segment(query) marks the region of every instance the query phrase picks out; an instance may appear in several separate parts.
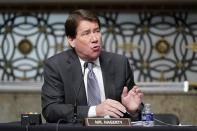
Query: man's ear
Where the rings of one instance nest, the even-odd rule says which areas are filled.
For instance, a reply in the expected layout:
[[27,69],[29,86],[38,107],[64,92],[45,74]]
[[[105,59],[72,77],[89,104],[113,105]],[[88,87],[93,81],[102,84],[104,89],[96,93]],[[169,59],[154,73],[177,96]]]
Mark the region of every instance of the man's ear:
[[69,35],[67,38],[69,43],[72,48],[76,47],[75,46],[75,38],[71,38]]

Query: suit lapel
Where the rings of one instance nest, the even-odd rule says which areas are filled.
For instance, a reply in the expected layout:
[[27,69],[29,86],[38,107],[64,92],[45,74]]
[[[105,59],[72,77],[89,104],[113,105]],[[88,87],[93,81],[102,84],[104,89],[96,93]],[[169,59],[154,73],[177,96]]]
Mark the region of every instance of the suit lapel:
[[[87,105],[87,99],[85,89],[84,82],[82,82],[82,71],[81,67],[80,62],[77,55],[76,55],[74,50],[72,50],[68,53],[69,55],[68,59],[66,59],[66,65],[68,65],[66,69],[67,70],[65,75],[68,76],[69,80],[68,82],[67,80],[68,85],[65,86],[69,88],[69,89],[67,93],[71,95],[73,91],[74,94],[75,92],[74,100],[76,99],[76,95],[78,100],[79,105]],[[111,63],[111,59],[110,55],[105,52],[102,51],[100,57],[99,56],[102,73],[104,85],[104,87],[106,99],[110,98],[111,99],[116,99],[115,96],[115,91],[114,76],[115,70],[112,65],[111,67],[110,61]],[[71,96],[67,99],[71,99],[68,101],[72,101],[73,105],[74,104],[73,97]],[[81,83],[82,85],[80,85]],[[81,86],[81,88],[79,87]],[[79,89],[80,88],[80,91]]]
[[114,78],[115,74],[114,76],[115,70],[112,65],[111,67],[110,61],[111,63],[111,59],[110,55],[107,55],[106,52],[101,52],[101,54],[99,58],[100,59],[100,63],[102,72],[103,79],[105,92],[106,99],[110,98],[111,99],[115,99],[115,90]]
[[74,89],[75,95],[76,93],[75,98],[77,97],[77,101],[79,104],[80,105],[87,105],[87,100],[86,95],[85,88],[82,75],[82,71],[80,62],[78,56],[76,55],[74,50],[73,50],[69,53],[70,57],[67,60],[68,67],[67,70],[68,74],[67,74],[70,79],[69,79],[70,81],[68,85],[70,89]]

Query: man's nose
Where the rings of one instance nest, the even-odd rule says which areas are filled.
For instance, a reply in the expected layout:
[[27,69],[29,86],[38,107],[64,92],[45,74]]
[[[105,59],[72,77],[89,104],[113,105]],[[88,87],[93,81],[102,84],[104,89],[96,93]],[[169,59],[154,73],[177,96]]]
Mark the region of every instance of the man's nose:
[[91,42],[97,42],[98,40],[97,36],[95,36],[97,35],[93,33],[91,36]]

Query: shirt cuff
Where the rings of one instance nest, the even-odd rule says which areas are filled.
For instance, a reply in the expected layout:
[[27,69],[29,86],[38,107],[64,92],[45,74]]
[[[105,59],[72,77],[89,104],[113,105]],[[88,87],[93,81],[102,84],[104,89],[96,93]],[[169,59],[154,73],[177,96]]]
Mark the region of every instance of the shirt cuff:
[[96,117],[96,106],[91,106],[89,109],[88,113],[88,117]]

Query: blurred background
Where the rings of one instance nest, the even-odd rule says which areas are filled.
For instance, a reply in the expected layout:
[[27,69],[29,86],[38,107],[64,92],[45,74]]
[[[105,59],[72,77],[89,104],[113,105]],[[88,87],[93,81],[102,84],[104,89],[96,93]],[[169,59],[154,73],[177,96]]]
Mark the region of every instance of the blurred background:
[[103,37],[103,50],[124,55],[128,57],[132,68],[134,72],[135,81],[140,87],[144,94],[143,103],[151,103],[154,113],[171,113],[177,115],[182,125],[197,125],[197,91],[197,0],[0,0],[0,104],[0,122],[20,121],[20,114],[26,112],[36,112],[41,113],[41,103],[40,92],[43,81],[42,73],[43,71],[44,60],[51,56],[69,48],[68,42],[64,32],[64,24],[70,12],[76,9],[88,9],[97,13],[101,22],[101,29]]

